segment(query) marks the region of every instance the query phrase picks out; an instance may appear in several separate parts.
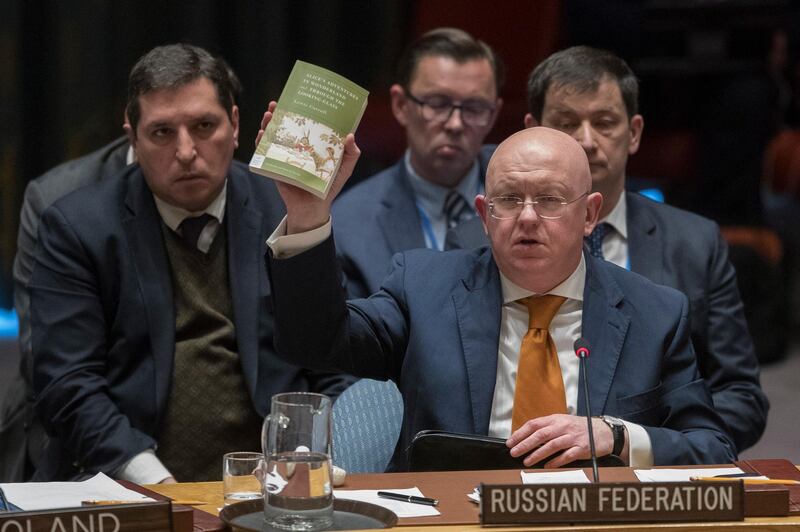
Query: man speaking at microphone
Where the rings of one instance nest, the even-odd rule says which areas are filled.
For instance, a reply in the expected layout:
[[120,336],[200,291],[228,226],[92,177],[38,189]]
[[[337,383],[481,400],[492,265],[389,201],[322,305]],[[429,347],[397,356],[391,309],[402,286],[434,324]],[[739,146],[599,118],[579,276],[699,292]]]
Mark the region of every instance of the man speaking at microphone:
[[639,467],[667,464],[728,463],[736,454],[697,369],[689,337],[686,296],[583,253],[583,238],[593,230],[603,201],[600,193],[592,193],[588,161],[579,144],[564,133],[543,127],[518,132],[499,146],[488,165],[485,195],[477,195],[475,204],[490,237],[491,246],[469,251],[440,252],[417,250],[395,255],[393,269],[378,292],[368,298],[345,302],[330,226],[330,204],[351,171],[359,152],[352,138],[347,139],[346,158],[330,196],[324,201],[286,184],[278,184],[288,215],[269,240],[276,327],[276,350],[289,361],[313,367],[339,370],[364,377],[395,380],[404,398],[404,425],[389,469],[401,470],[407,467],[405,452],[416,432],[427,428],[505,437],[512,456],[524,456],[528,466],[550,457],[546,467],[558,467],[590,456],[588,431],[573,342],[582,335],[593,345],[588,365],[592,415],[614,417],[592,420],[599,457],[615,452],[628,464]]

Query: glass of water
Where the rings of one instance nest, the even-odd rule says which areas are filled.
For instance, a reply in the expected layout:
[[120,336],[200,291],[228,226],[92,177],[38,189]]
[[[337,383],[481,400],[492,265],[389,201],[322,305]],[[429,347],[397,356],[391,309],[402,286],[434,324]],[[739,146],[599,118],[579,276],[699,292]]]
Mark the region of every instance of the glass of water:
[[226,505],[247,500],[262,498],[262,487],[256,474],[263,466],[263,454],[256,452],[234,452],[223,455],[223,481],[224,503]]
[[331,400],[325,395],[299,392],[273,395],[270,413],[265,420],[262,435],[266,468],[264,484],[264,514],[267,525],[281,529],[299,531],[314,531],[329,528],[333,525],[333,506],[331,464]]

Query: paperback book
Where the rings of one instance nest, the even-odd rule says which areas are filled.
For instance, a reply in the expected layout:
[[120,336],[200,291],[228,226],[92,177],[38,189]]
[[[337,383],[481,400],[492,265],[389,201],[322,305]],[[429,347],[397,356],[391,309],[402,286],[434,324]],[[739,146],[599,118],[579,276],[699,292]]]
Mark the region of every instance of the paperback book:
[[357,128],[367,104],[368,91],[343,77],[326,69],[298,60],[295,64],[282,92],[272,117],[248,165],[253,172],[300,187],[322,198],[326,196],[341,163],[346,135]]

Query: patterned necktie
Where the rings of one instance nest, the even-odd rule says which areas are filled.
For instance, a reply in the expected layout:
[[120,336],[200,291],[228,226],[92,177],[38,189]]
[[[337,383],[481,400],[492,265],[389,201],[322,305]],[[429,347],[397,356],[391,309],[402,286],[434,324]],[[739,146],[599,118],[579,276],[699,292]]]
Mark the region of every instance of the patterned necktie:
[[187,218],[182,221],[179,227],[181,231],[181,235],[182,239],[187,246],[193,249],[197,249],[198,240],[201,233],[208,223],[214,217],[207,213],[206,213],[200,216]]
[[585,238],[587,244],[590,250],[590,254],[594,257],[602,259],[604,258],[602,247],[604,237],[607,231],[609,223],[604,222],[596,225],[591,234]]
[[444,204],[443,209],[448,229],[452,229],[464,221],[472,217],[474,213],[472,208],[458,191],[453,190],[447,194]]
[[539,417],[557,413],[567,413],[563,379],[556,349],[548,330],[551,321],[566,298],[553,295],[545,295],[538,297],[528,297],[520,301],[528,307],[529,315],[529,329],[522,341],[517,371],[512,418],[512,431],[516,430],[528,420]]

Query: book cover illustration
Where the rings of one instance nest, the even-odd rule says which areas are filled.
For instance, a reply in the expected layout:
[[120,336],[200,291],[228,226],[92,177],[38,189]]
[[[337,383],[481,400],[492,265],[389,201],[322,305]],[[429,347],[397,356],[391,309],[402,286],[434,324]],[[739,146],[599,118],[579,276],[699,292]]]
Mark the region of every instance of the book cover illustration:
[[325,197],[341,162],[346,134],[355,131],[366,106],[368,92],[345,78],[328,70],[297,60],[283,90],[272,118],[250,162],[251,171],[298,186],[320,197]]

